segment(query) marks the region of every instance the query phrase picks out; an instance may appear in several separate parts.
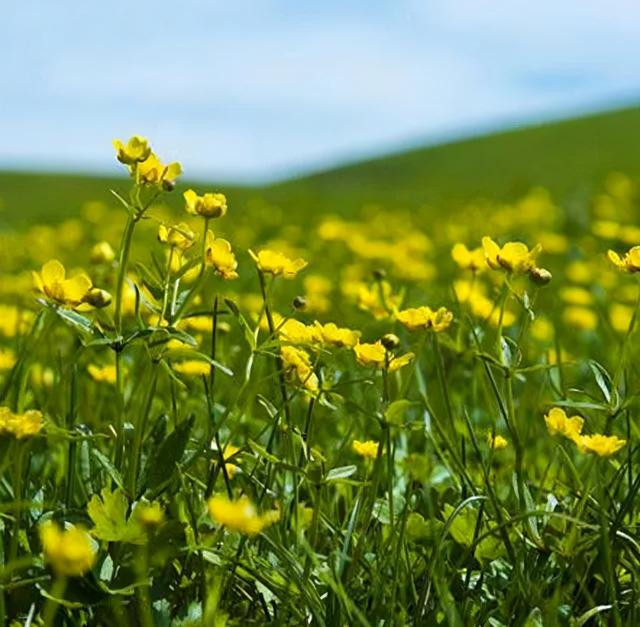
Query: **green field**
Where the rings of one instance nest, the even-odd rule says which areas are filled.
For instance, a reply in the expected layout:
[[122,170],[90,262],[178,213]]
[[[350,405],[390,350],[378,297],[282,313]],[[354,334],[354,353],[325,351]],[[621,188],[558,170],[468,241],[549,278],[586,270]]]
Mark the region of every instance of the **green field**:
[[182,179],[169,162],[189,155],[155,155],[152,140],[136,137],[103,151],[121,163],[115,178],[4,172],[0,180],[0,626],[230,627],[259,624],[338,626],[634,627],[640,623],[640,370],[636,361],[640,351],[640,107],[402,152],[258,188]]
[[[610,171],[621,171],[633,176],[640,172],[640,152],[637,139],[640,135],[640,107],[621,110],[478,137],[432,147],[421,148],[377,158],[262,187],[241,187],[225,185],[223,181],[206,181],[207,185],[214,184],[225,190],[233,208],[239,211],[250,200],[261,199],[293,212],[295,221],[304,222],[305,217],[328,211],[348,216],[353,215],[363,206],[369,203],[421,211],[425,206],[451,208],[481,196],[496,200],[512,200],[535,186],[546,186],[558,201],[565,202],[587,197]],[[112,179],[89,176],[0,172],[0,196],[4,206],[0,225],[24,227],[33,221],[50,222],[77,215],[79,207],[88,200],[113,201],[108,189],[121,189],[127,185],[122,177]],[[179,190],[188,184],[181,182]]]

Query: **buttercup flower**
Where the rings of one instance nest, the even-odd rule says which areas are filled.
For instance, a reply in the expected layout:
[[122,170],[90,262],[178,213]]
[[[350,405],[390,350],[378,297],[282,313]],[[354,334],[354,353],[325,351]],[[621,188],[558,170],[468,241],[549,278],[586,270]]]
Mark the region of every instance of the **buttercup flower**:
[[506,438],[501,435],[497,434],[494,437],[490,432],[487,436],[487,441],[490,447],[495,450],[502,450],[508,446],[508,442]]
[[358,440],[354,440],[352,443],[352,450],[358,455],[365,458],[369,458],[376,459],[379,445],[377,441],[370,440],[362,442]]
[[115,258],[115,253],[109,242],[103,241],[94,245],[90,253],[90,261],[95,264],[106,263],[111,263]]
[[203,360],[186,360],[181,362],[173,363],[171,367],[175,372],[189,376],[207,376],[210,374],[211,368],[210,364]]
[[539,244],[530,250],[526,245],[520,242],[509,242],[501,248],[491,237],[482,237],[482,243],[487,263],[493,270],[505,270],[509,272],[520,274],[525,274],[536,267],[536,258],[542,248]]
[[560,434],[574,441],[580,436],[585,421],[579,416],[568,417],[563,409],[558,407],[553,407],[544,418],[548,430],[551,435]]
[[224,239],[216,239],[211,230],[207,231],[205,251],[205,261],[206,265],[213,268],[216,273],[226,280],[232,280],[238,278],[237,268],[238,264],[230,243]]
[[[364,366],[373,366],[379,369],[385,367],[385,361],[387,357],[387,352],[382,342],[379,340],[374,343],[358,343],[353,348],[358,363]],[[407,353],[404,355],[396,357],[390,354],[388,356],[388,368],[391,373],[411,363],[414,357],[414,353]]]
[[136,520],[143,526],[147,528],[153,528],[162,524],[165,520],[165,513],[159,502],[155,501],[149,503],[141,502],[136,506],[134,512]]
[[88,364],[87,370],[92,379],[98,382],[104,382],[112,384],[116,384],[116,368],[114,365],[98,366],[94,364]]
[[439,308],[436,312],[429,307],[423,306],[418,308],[410,308],[396,313],[396,319],[404,326],[411,331],[423,329],[432,329],[437,332],[443,331],[448,328],[453,318],[453,314],[444,307]]
[[12,368],[17,361],[15,354],[12,350],[0,348],[0,370],[8,370]]
[[574,440],[580,451],[587,453],[594,453],[602,457],[608,457],[613,455],[626,445],[626,440],[618,438],[617,436],[608,436],[599,434],[593,435],[586,435],[578,437]]
[[227,200],[225,195],[221,193],[206,193],[200,196],[193,190],[189,188],[183,195],[185,202],[185,208],[187,212],[193,215],[199,215],[208,218],[218,218],[224,216],[227,212]]
[[179,162],[173,162],[166,165],[162,163],[155,153],[151,152],[147,158],[139,163],[135,171],[137,179],[143,184],[148,185],[160,185],[168,189],[172,189],[176,180],[182,173],[182,168]]
[[39,529],[41,542],[45,558],[59,576],[81,576],[93,568],[96,560],[96,553],[88,533],[80,527],[71,525],[62,531],[54,521],[46,521]]
[[7,407],[0,407],[0,435],[13,435],[16,439],[21,439],[34,436],[38,434],[42,428],[42,413],[38,410],[28,410],[22,413],[14,413]]
[[624,272],[631,273],[640,272],[640,246],[634,246],[621,258],[619,254],[612,250],[608,250],[608,258],[618,269]]
[[339,347],[347,347],[352,348],[358,343],[361,333],[347,328],[340,328],[334,323],[322,324],[315,320],[316,336],[319,342],[328,345]]
[[307,390],[313,394],[317,392],[319,388],[319,382],[317,377],[313,370],[309,356],[304,350],[291,346],[281,346],[281,355],[283,363],[288,374],[294,374],[298,380]]
[[117,153],[117,159],[122,163],[128,165],[132,165],[136,163],[145,161],[151,153],[151,149],[149,145],[148,140],[143,137],[137,136],[132,136],[125,145],[120,139],[114,139],[112,143]]
[[257,535],[264,529],[279,520],[281,513],[277,510],[273,510],[260,515],[256,512],[256,508],[245,495],[234,501],[222,496],[214,496],[208,502],[208,511],[213,520],[233,532],[238,532],[250,536]]
[[303,269],[308,265],[304,259],[300,258],[293,260],[290,259],[283,254],[275,251],[267,250],[263,250],[257,253],[257,254],[250,250],[249,252],[261,272],[277,276],[281,275],[286,279],[292,279]]
[[451,250],[451,256],[458,266],[463,269],[468,269],[475,272],[486,269],[487,265],[484,249],[481,247],[469,250],[464,243],[456,243]]
[[195,234],[187,224],[183,222],[176,225],[170,225],[160,224],[158,232],[158,238],[160,242],[167,243],[171,246],[179,249],[183,251],[192,246],[195,240]]
[[92,283],[89,277],[83,273],[78,274],[71,278],[66,278],[66,271],[63,265],[59,261],[54,259],[45,263],[42,267],[41,271],[33,273],[34,282],[37,289],[53,300],[59,303],[74,306],[79,305],[92,287]]

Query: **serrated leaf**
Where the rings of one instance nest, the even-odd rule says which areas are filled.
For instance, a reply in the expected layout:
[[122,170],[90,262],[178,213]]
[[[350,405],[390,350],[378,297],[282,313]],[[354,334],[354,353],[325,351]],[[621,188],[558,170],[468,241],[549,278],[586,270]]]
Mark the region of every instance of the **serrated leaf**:
[[123,491],[119,488],[112,492],[109,488],[104,488],[99,495],[94,495],[87,505],[87,511],[94,525],[90,533],[96,538],[111,542],[126,542],[136,544],[142,544],[145,540],[145,535],[139,527],[127,519],[128,501]]

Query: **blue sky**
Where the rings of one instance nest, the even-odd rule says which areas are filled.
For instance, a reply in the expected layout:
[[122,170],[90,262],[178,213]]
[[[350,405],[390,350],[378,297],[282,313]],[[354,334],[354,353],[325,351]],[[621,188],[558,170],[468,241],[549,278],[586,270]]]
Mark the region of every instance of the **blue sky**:
[[640,3],[636,0],[526,0],[325,0],[321,2],[278,0],[84,1],[6,0],[0,22],[0,167],[115,172],[110,139],[137,133],[147,135],[162,158],[181,160],[187,175],[220,180],[266,180],[419,143],[437,141],[479,131],[640,101]]

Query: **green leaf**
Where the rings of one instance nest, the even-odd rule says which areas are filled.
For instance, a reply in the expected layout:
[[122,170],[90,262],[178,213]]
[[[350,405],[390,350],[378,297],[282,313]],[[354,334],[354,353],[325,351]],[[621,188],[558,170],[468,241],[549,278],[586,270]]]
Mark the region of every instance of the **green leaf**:
[[384,415],[386,422],[398,426],[402,426],[405,413],[411,407],[417,404],[406,399],[401,399],[391,403],[387,408]]
[[196,417],[192,416],[181,423],[170,433],[156,450],[154,455],[148,459],[140,491],[147,488],[154,492],[159,491],[166,486],[173,477],[175,470],[176,464],[180,462],[183,455]]
[[[457,515],[450,521],[448,530],[450,534],[457,543],[467,548],[471,547],[473,542],[478,512],[471,507],[466,507],[458,511]],[[456,509],[450,504],[445,504],[443,510],[444,518],[449,520]]]
[[88,318],[75,311],[59,307],[53,308],[53,310],[61,319],[73,328],[83,337],[85,341],[95,340],[97,338],[104,339],[104,335],[94,326],[92,321]]
[[118,487],[123,488],[124,486],[122,478],[120,473],[106,456],[102,452],[95,448],[93,448],[91,452],[92,454]]
[[280,464],[280,459],[274,455],[270,453],[263,447],[254,441],[249,439],[248,445],[253,452],[264,459],[272,463],[276,464]]
[[100,495],[94,495],[87,505],[87,511],[94,525],[91,534],[99,539],[111,542],[127,542],[135,544],[140,544],[144,543],[146,536],[139,527],[127,519],[128,501],[123,491],[119,488],[112,492],[109,488],[103,488]]
[[353,465],[349,465],[347,466],[337,467],[330,470],[325,477],[325,482],[339,481],[339,480],[347,478],[354,474],[357,470],[357,466]]

